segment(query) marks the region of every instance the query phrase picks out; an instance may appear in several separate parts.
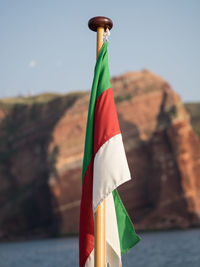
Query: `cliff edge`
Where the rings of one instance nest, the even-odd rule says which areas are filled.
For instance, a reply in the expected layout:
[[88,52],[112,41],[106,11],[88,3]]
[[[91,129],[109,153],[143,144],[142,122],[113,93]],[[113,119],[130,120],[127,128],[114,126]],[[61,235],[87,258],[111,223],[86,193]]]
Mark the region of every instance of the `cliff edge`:
[[[0,101],[0,238],[7,238],[41,236],[48,236],[77,233],[79,221],[79,208],[81,192],[81,170],[89,96],[89,92],[83,93],[73,93],[66,95],[54,95],[48,94],[35,97],[3,100]],[[141,230],[152,229],[186,228],[200,225],[200,182],[199,178],[200,168],[200,140],[190,124],[190,117],[179,97],[164,79],[147,70],[139,72],[132,72],[113,78],[111,82],[113,88],[121,129],[132,177],[132,181],[121,186],[119,190],[120,194],[136,228]],[[186,107],[192,115],[190,103]]]

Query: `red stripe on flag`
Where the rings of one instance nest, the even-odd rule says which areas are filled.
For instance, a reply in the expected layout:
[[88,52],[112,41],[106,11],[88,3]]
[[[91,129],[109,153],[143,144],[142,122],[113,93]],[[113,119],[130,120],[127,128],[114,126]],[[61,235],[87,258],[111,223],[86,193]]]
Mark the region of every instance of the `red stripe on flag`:
[[80,210],[80,216],[79,237],[79,259],[80,267],[84,267],[85,264],[90,254],[94,248],[94,226],[93,209],[92,205],[93,187],[93,157],[89,165],[85,174],[85,175],[82,188],[82,194]]
[[120,133],[119,123],[118,120],[114,99],[112,88],[109,88],[100,95],[96,102],[95,108],[94,125],[94,156],[102,145],[112,137]]

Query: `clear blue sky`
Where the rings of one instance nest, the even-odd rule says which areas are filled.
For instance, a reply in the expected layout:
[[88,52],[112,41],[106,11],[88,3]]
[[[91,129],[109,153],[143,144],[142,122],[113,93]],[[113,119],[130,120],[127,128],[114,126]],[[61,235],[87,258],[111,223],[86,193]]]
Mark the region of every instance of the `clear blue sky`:
[[180,94],[184,101],[200,101],[200,0],[159,0],[117,1],[111,0],[107,1],[83,0],[78,1],[56,0],[0,0],[0,97],[8,97],[31,92],[35,94],[43,92],[68,92],[76,90],[88,90],[91,86],[95,61],[96,37],[95,33],[89,30],[87,26],[88,20],[94,16],[101,15],[110,17],[114,23],[114,27],[111,32],[109,48],[109,55],[110,71],[113,76],[129,71],[136,71],[146,68],[160,75],[170,83],[175,91]]

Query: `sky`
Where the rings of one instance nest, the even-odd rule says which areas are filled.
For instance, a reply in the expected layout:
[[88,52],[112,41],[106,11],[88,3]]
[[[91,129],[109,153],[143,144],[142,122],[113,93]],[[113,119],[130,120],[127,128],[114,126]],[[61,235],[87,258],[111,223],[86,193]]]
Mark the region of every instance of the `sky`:
[[116,76],[129,71],[136,71],[147,69],[163,77],[181,97],[184,102],[200,101],[200,0],[142,0],[118,1],[114,0],[104,1],[86,0],[82,1],[54,0],[0,0],[0,98],[48,92],[68,93],[72,91],[87,90],[91,88],[96,57],[96,33],[89,30],[87,24],[89,19],[95,16],[106,16],[112,19],[114,25],[109,40],[109,63],[111,76]]

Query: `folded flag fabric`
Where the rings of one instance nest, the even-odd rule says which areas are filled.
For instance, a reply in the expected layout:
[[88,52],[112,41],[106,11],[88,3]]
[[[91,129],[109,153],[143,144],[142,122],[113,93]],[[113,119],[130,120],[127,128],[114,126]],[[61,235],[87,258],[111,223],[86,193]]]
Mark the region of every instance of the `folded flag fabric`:
[[106,220],[105,224],[106,232],[106,262],[111,267],[116,267],[121,266],[121,256],[137,243],[140,239],[135,232],[133,225],[123,205],[116,188],[123,183],[131,179],[124,148],[114,101],[113,93],[110,82],[110,77],[108,63],[108,43],[106,40],[99,54],[96,64],[90,100],[88,115],[86,134],[84,155],[82,173],[82,194],[80,212],[79,250],[79,267],[94,267],[94,214],[99,204],[105,199],[106,203]]

